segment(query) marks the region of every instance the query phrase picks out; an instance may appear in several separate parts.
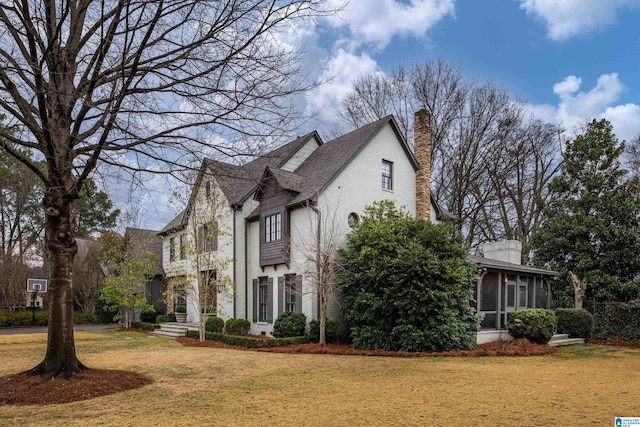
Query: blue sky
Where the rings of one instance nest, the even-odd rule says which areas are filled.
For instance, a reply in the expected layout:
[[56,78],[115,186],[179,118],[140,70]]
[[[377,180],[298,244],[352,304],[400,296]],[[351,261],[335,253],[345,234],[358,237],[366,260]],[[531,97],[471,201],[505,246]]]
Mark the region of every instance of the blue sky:
[[367,72],[389,73],[393,68],[439,58],[461,67],[466,75],[503,86],[512,94],[531,106],[532,111],[541,118],[561,124],[572,130],[589,119],[605,117],[611,120],[620,139],[628,139],[640,132],[640,83],[638,77],[640,61],[640,2],[636,0],[395,0],[352,0],[339,16],[319,23],[314,31],[315,41],[325,55],[322,61],[315,62],[322,75],[335,77],[308,100],[311,106],[324,109],[320,119],[330,123],[335,118],[335,110],[352,80]]
[[[619,139],[630,139],[640,132],[640,0],[351,0],[340,15],[298,28],[281,35],[282,40],[293,45],[306,45],[308,53],[306,66],[311,76],[318,78],[331,77],[330,81],[305,97],[307,111],[321,110],[315,124],[324,138],[337,120],[336,113],[342,98],[350,90],[351,81],[368,72],[388,73],[399,65],[409,65],[439,58],[461,67],[467,76],[504,86],[511,94],[530,106],[532,113],[545,120],[559,123],[570,132],[592,118],[609,118]],[[166,191],[155,194],[145,194],[140,201],[146,213],[142,226],[159,229],[172,218],[175,208],[166,208]],[[168,185],[157,179],[159,189]],[[338,5],[343,0],[330,0]]]

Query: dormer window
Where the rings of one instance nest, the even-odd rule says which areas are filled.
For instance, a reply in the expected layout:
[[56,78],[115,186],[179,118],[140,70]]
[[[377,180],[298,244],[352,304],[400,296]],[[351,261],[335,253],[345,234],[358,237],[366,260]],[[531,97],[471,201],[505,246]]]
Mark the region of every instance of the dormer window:
[[382,172],[382,189],[389,190],[393,190],[393,163],[384,159],[382,162],[381,174]]
[[264,217],[265,225],[265,243],[281,240],[282,236],[282,217],[280,212],[275,214]]
[[205,186],[205,192],[206,198],[210,198],[211,194],[211,186],[210,181],[206,181]]

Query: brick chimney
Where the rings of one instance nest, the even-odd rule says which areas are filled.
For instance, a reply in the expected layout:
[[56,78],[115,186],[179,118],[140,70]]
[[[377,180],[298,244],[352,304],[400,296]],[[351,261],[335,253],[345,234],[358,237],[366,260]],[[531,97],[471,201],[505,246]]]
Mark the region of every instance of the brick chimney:
[[430,220],[430,212],[431,208],[430,204],[431,196],[430,192],[431,170],[431,149],[432,141],[430,119],[430,112],[425,109],[421,109],[414,114],[414,155],[420,167],[416,173],[416,217],[421,219]]

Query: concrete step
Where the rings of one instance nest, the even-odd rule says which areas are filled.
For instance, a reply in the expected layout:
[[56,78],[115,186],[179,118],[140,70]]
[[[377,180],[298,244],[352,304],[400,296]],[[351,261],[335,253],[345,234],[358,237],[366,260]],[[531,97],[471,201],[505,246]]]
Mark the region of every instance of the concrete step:
[[165,322],[160,324],[161,328],[151,332],[151,334],[159,336],[163,336],[173,338],[183,337],[186,336],[188,330],[198,330],[197,324],[169,322]]
[[564,340],[569,338],[569,334],[554,334],[550,341]]
[[569,345],[580,344],[584,344],[585,342],[584,338],[567,338],[563,339],[552,339],[548,344],[548,345],[556,347]]

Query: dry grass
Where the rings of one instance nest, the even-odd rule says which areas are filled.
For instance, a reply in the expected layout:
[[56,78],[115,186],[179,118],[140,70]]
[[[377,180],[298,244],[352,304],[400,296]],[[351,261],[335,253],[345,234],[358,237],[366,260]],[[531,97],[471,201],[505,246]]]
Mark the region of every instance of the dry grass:
[[[0,425],[116,425],[123,426],[190,425],[455,425],[508,425],[531,426],[569,425],[612,425],[615,416],[640,416],[640,349],[625,349],[609,352],[592,347],[581,353],[561,352],[553,356],[512,358],[440,358],[402,359],[353,356],[296,355],[185,347],[171,340],[138,334],[107,332],[77,332],[77,350],[82,361],[90,367],[131,370],[147,374],[156,382],[144,388],[71,404],[21,407],[0,406]],[[46,336],[42,335],[0,336],[0,376],[31,368],[42,358]]]

